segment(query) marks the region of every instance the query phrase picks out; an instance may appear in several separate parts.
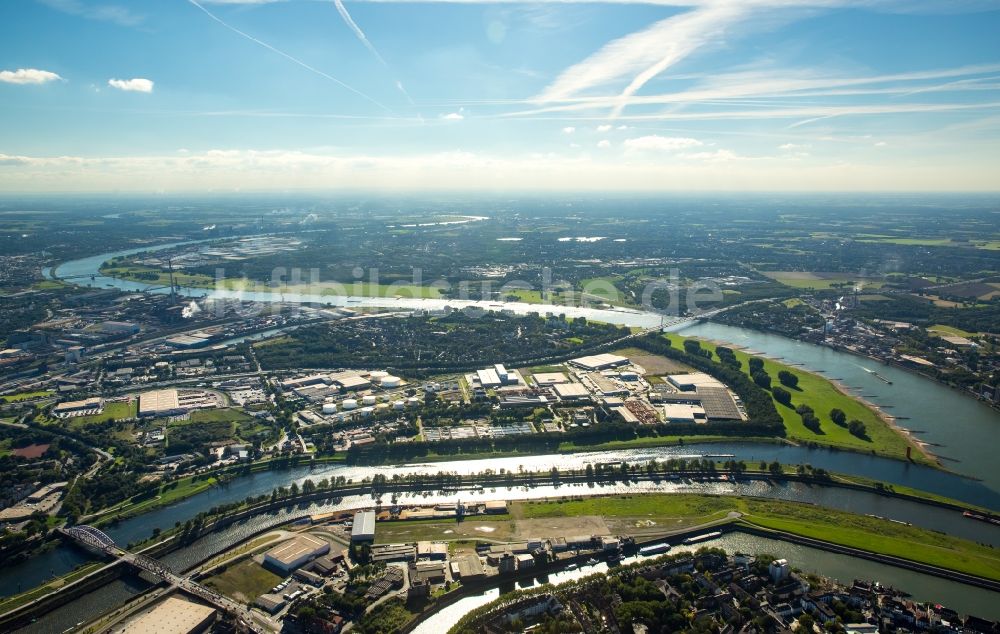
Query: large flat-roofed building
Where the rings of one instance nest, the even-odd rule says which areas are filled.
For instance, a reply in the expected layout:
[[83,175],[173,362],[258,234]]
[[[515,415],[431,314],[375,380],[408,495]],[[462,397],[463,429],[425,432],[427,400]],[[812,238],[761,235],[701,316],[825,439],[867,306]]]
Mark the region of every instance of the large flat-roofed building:
[[598,390],[602,396],[606,397],[617,396],[625,396],[629,394],[629,389],[614,380],[597,373],[592,373],[586,376],[593,384],[596,390]]
[[416,547],[410,544],[383,544],[372,546],[370,556],[371,563],[390,562],[412,562],[416,560],[417,556],[417,551]]
[[703,408],[709,420],[743,420],[744,416],[741,412],[729,390],[723,387],[712,387],[704,386],[697,389],[697,395]]
[[553,385],[553,390],[558,397],[562,400],[584,400],[590,398],[590,394],[586,388],[581,383],[557,383]]
[[506,514],[508,511],[507,501],[503,500],[493,500],[491,501],[486,501],[484,505],[486,514]]
[[124,634],[197,634],[207,631],[216,620],[216,609],[172,595],[141,617],[127,624],[123,630]]
[[683,391],[694,391],[706,387],[725,387],[723,383],[708,374],[700,372],[686,374],[670,375],[667,378],[668,382]]
[[[497,388],[503,386],[524,385],[523,379],[518,371],[508,371],[503,364],[495,364],[493,367],[477,370],[475,375],[467,375],[472,378],[473,387],[479,387],[486,389]],[[478,381],[478,386],[474,385]]]
[[327,385],[331,382],[329,377],[324,374],[314,374],[306,376],[293,378],[282,381],[281,386],[283,390],[291,390],[308,386],[321,385],[319,384]]
[[341,388],[348,391],[365,389],[371,386],[371,382],[368,378],[362,377],[359,373],[348,371],[334,373],[329,375],[330,380]]
[[292,571],[314,559],[329,552],[330,546],[329,541],[307,534],[302,534],[274,547],[266,552],[264,558],[264,563],[285,573]]
[[568,383],[569,381],[568,377],[563,372],[548,372],[546,373],[537,373],[532,375],[536,384],[540,386],[546,386],[564,383]]
[[358,511],[354,516],[351,537],[352,542],[374,541],[375,535],[375,525],[376,517],[374,511]]
[[104,404],[103,399],[99,397],[92,397],[84,400],[63,402],[55,406],[52,411],[52,415],[59,416],[80,415],[83,413],[99,413],[103,410]]
[[111,334],[135,334],[140,331],[140,327],[136,324],[132,322],[112,321],[106,321],[100,323],[98,327],[103,332]]
[[187,410],[179,405],[178,391],[175,389],[162,389],[140,394],[138,414],[142,417],[151,416],[168,416],[182,413]]
[[503,383],[494,369],[490,368],[490,369],[477,370],[477,376],[482,387],[487,388],[499,387]]
[[417,543],[417,556],[418,560],[444,560],[448,558],[448,544],[441,542],[422,541]]
[[423,583],[436,584],[443,584],[446,580],[446,572],[448,568],[446,562],[436,561],[425,561],[416,563],[409,565],[409,574],[411,583],[418,581]]
[[179,335],[177,336],[166,339],[166,344],[174,348],[185,349],[195,348],[205,346],[211,341],[207,338],[191,335]]
[[478,556],[471,555],[455,559],[451,564],[452,577],[466,582],[482,580],[486,577],[484,566]]
[[601,354],[577,358],[570,361],[573,365],[581,367],[588,370],[600,370],[628,364],[629,362],[628,358],[617,355],[605,353]]
[[667,422],[680,423],[707,423],[707,417],[704,408],[700,405],[676,403],[669,403],[661,406],[663,412],[664,418]]

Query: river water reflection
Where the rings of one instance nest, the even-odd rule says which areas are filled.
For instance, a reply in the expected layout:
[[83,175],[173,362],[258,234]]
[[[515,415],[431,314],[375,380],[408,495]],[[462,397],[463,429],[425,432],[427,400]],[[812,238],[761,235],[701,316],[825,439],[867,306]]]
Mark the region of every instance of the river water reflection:
[[[921,466],[861,454],[763,443],[690,444],[685,446],[372,467],[336,465],[306,467],[252,474],[162,509],[123,522],[107,531],[120,545],[148,537],[154,528],[169,528],[219,504],[236,501],[302,480],[341,476],[356,481],[380,473],[389,476],[443,471],[466,474],[492,469],[547,471],[554,466],[561,470],[584,469],[588,463],[660,460],[676,457],[731,456],[752,463],[777,460],[787,464],[808,464],[836,472],[855,474],[890,483],[913,487],[1000,511],[1000,471],[994,467],[993,453],[1000,444],[1000,414],[985,405],[922,377],[841,352],[776,336],[714,324],[700,324],[683,328],[683,334],[726,341],[812,369],[816,369],[872,398],[895,416],[908,418],[899,424],[922,433],[917,437],[944,446],[933,449],[948,459],[946,467],[980,478],[981,482]],[[501,498],[513,499],[559,495],[606,493],[623,494],[648,490],[759,496],[810,502],[834,508],[884,516],[997,546],[997,528],[961,517],[958,513],[860,492],[792,484],[745,483],[659,484],[643,483],[610,487],[553,487],[460,493],[461,500]],[[828,560],[818,572],[847,579],[852,577],[839,570],[896,584],[916,594],[924,587],[928,598],[937,598],[954,608],[992,618],[998,616],[980,590],[864,561],[787,544],[771,545],[804,568]],[[223,295],[258,301],[315,301],[335,305],[419,308],[472,305],[491,310],[510,309],[518,313],[555,312],[623,325],[651,327],[659,324],[662,316],[647,312],[490,302],[465,302],[395,298],[361,298],[225,293]],[[369,505],[372,499],[357,498],[336,504],[313,505],[261,516],[213,534],[166,558],[179,570],[224,549],[259,530],[311,512]],[[25,563],[0,570],[0,596],[9,595],[67,571],[88,558],[80,551],[60,546]],[[51,612],[37,631],[63,631],[92,613],[119,604],[135,588],[120,581]],[[137,249],[76,260],[59,265],[53,275],[89,284],[91,274],[97,287],[113,286],[128,291],[149,291],[149,285],[103,277],[96,273],[101,263],[113,257],[150,249]],[[887,385],[868,372],[875,369],[894,383]],[[427,500],[455,500],[458,495],[428,496]],[[198,297],[207,291],[193,290],[187,293]],[[737,548],[752,550],[751,542]]]
[[[559,486],[543,485],[530,488],[471,490],[458,493],[416,493],[399,496],[399,504],[419,504],[461,500],[467,502],[490,499],[516,500],[578,495],[624,495],[657,492],[755,496],[809,502],[859,513],[869,513],[960,536],[1000,547],[1000,527],[963,518],[960,513],[858,491],[810,486],[798,483],[771,484],[764,482],[731,483],[727,482],[692,483],[672,482],[641,482],[637,483],[588,486],[584,484]],[[371,506],[374,502],[370,496],[353,496],[334,501],[306,503],[254,516],[203,537],[187,548],[166,555],[161,560],[175,570],[182,571],[262,531],[311,514]],[[61,631],[79,620],[77,608],[90,610],[100,604],[109,608],[122,602],[122,588],[120,584],[110,589],[100,589],[45,616],[50,631]],[[107,531],[122,544],[133,527],[131,520]],[[885,573],[872,577],[892,584],[888,575],[900,572],[890,567],[878,565]],[[820,572],[847,580],[846,572]],[[815,551],[832,560],[841,556]],[[943,580],[933,579],[934,583],[949,584]],[[801,566],[805,568],[808,561],[803,558]],[[844,570],[854,568],[851,562]],[[388,495],[382,502],[390,503]],[[786,544],[787,549],[799,547]],[[865,562],[869,567],[877,564]]]

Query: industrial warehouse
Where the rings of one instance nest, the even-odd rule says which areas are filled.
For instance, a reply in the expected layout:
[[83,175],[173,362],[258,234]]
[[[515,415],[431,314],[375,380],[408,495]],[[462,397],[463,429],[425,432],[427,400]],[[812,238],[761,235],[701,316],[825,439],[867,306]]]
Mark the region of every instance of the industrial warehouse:
[[286,574],[330,551],[330,545],[328,541],[308,534],[302,534],[267,551],[264,556],[265,564]]
[[456,381],[412,384],[385,371],[344,371],[285,378],[279,385],[288,398],[299,398],[303,408],[295,414],[302,430],[324,425],[337,425],[333,433],[334,446],[340,451],[368,445],[415,421],[424,399],[420,393],[454,405],[468,405],[491,402],[501,411],[534,412],[537,417],[496,421],[490,416],[471,417],[434,424],[424,421],[417,439],[432,442],[501,438],[538,433],[558,433],[615,420],[637,425],[674,424],[706,424],[747,420],[745,409],[737,396],[719,380],[700,372],[653,375],[627,357],[615,353],[581,357],[534,372],[529,368],[511,369],[504,362],[461,375]]

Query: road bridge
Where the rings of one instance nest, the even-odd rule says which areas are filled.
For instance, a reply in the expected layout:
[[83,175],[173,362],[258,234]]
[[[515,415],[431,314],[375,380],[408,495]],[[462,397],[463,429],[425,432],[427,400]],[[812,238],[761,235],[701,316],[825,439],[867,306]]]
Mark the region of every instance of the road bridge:
[[268,634],[269,630],[262,627],[254,618],[250,610],[241,604],[225,596],[198,583],[189,577],[180,575],[158,560],[142,554],[132,553],[117,546],[112,538],[99,529],[84,524],[58,530],[60,534],[78,544],[105,555],[122,561],[167,583],[171,588],[175,588],[194,596],[235,617],[240,626],[256,634]]

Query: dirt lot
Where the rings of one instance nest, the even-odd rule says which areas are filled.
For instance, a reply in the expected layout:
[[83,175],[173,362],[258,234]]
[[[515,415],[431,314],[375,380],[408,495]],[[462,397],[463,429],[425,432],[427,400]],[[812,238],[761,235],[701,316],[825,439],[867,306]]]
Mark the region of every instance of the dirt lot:
[[647,375],[659,375],[688,372],[692,371],[690,367],[662,356],[651,354],[645,351],[635,348],[627,348],[613,352],[615,354],[629,358],[631,362],[641,367],[645,370]]
[[523,519],[516,522],[515,534],[517,539],[563,537],[581,535],[603,535],[611,533],[603,518],[595,516],[580,516],[576,517],[562,518],[557,517],[553,518]]

